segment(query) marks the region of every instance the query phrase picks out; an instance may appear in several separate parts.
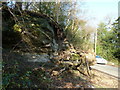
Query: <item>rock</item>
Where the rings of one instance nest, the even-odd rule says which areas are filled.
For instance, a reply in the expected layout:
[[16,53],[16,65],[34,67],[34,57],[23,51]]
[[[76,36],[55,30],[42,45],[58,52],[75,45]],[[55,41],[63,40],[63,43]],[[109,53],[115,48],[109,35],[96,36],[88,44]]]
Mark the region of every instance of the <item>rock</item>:
[[33,59],[37,57],[33,56],[32,56]]
[[[29,60],[27,61],[32,62],[46,62],[50,61],[50,58],[48,54],[36,55],[32,56],[34,55],[30,54],[26,56],[29,57]],[[30,58],[31,57],[33,58]]]
[[51,76],[55,76],[59,74],[59,72],[57,71],[52,71],[52,72]]
[[54,38],[53,40],[52,47],[53,51],[55,51],[55,53],[58,49],[58,45],[55,40]]
[[77,85],[74,87],[79,88],[84,87],[81,85]]
[[70,56],[67,56],[67,60],[70,60]]
[[61,62],[66,66],[72,65],[73,67],[73,63],[69,61],[63,61],[65,62]]
[[94,88],[94,86],[90,85],[87,86],[90,88]]
[[79,77],[81,75],[79,71],[75,70],[72,70],[72,71],[74,75]]

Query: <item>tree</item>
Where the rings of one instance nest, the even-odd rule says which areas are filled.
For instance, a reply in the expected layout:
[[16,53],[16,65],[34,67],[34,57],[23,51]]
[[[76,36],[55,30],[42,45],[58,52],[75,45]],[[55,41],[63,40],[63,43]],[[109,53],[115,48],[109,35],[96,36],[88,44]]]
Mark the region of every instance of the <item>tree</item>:
[[113,33],[112,38],[112,43],[114,43],[114,48],[115,52],[114,50],[114,56],[119,59],[120,59],[120,27],[119,23],[120,17],[113,23],[112,31],[112,35]]
[[110,61],[117,59],[119,59],[120,57],[120,53],[119,55],[120,49],[120,40],[119,35],[120,35],[118,27],[118,23],[116,20],[114,24],[113,23],[111,28],[109,28],[107,27],[109,26],[103,23],[100,23],[98,29],[98,33],[97,48],[97,54],[102,56],[108,60],[112,60]]

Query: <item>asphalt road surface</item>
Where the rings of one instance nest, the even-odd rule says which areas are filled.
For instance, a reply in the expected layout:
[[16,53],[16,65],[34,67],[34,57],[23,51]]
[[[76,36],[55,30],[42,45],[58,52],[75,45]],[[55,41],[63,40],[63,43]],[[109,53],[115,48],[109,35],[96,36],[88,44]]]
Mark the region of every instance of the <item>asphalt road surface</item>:
[[90,67],[92,68],[105,73],[116,77],[120,79],[120,68],[107,65],[96,64],[93,66]]

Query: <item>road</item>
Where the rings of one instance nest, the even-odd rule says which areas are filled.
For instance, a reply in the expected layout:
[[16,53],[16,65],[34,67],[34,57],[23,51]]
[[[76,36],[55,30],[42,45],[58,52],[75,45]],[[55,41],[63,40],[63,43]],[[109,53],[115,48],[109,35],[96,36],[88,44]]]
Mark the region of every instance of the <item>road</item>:
[[116,77],[120,79],[120,68],[107,65],[96,64],[93,66],[90,67],[92,68],[105,73]]

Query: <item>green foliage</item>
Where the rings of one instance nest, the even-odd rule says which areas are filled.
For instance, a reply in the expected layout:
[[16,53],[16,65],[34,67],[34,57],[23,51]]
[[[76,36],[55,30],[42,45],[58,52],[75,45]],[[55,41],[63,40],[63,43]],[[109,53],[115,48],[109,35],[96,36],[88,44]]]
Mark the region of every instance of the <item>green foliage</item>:
[[21,27],[19,25],[15,24],[13,27],[15,31],[20,32],[22,31]]
[[120,60],[120,25],[119,24],[120,16],[115,22],[113,25],[112,31],[113,35],[112,37],[114,45],[114,51],[115,49],[114,53],[114,56]]
[[3,67],[3,74],[2,72],[3,77],[2,86],[3,89],[10,88],[22,88],[20,87],[24,88],[37,87],[35,86],[40,87],[48,87],[43,85],[45,85],[49,84],[51,81],[50,77],[49,79],[49,74],[43,70],[38,68],[37,70],[32,70],[28,68],[24,71],[19,68],[20,64],[17,62],[16,62],[17,64],[14,63],[13,66],[9,66],[9,69],[9,71],[4,70],[6,68],[8,68],[8,67],[4,67],[4,65],[6,65],[5,61]]
[[[108,48],[109,44],[108,38],[109,39],[108,37],[110,33],[110,31],[107,31],[106,25],[104,23],[100,23],[99,25],[98,32],[98,39],[97,43],[98,41],[97,46],[97,54],[100,55],[109,60],[112,56],[110,54],[110,49],[109,46]],[[108,57],[109,57],[109,58],[108,59]]]
[[66,28],[66,31],[65,32],[67,36],[66,36],[70,43],[71,43],[76,47],[77,47],[82,50],[85,50],[86,51],[92,47],[92,43],[90,41],[90,36],[92,32],[89,32],[89,28],[88,31],[85,29],[85,24],[86,22],[82,20],[76,19],[77,20],[72,20]]
[[102,56],[108,60],[111,61],[115,61],[113,60],[119,59],[119,54],[120,56],[119,51],[120,48],[118,47],[120,47],[118,35],[118,30],[116,26],[116,24],[113,24],[112,28],[109,29],[111,30],[108,30],[107,25],[103,24],[105,23],[100,23],[98,29],[98,34],[97,49],[97,54]]

